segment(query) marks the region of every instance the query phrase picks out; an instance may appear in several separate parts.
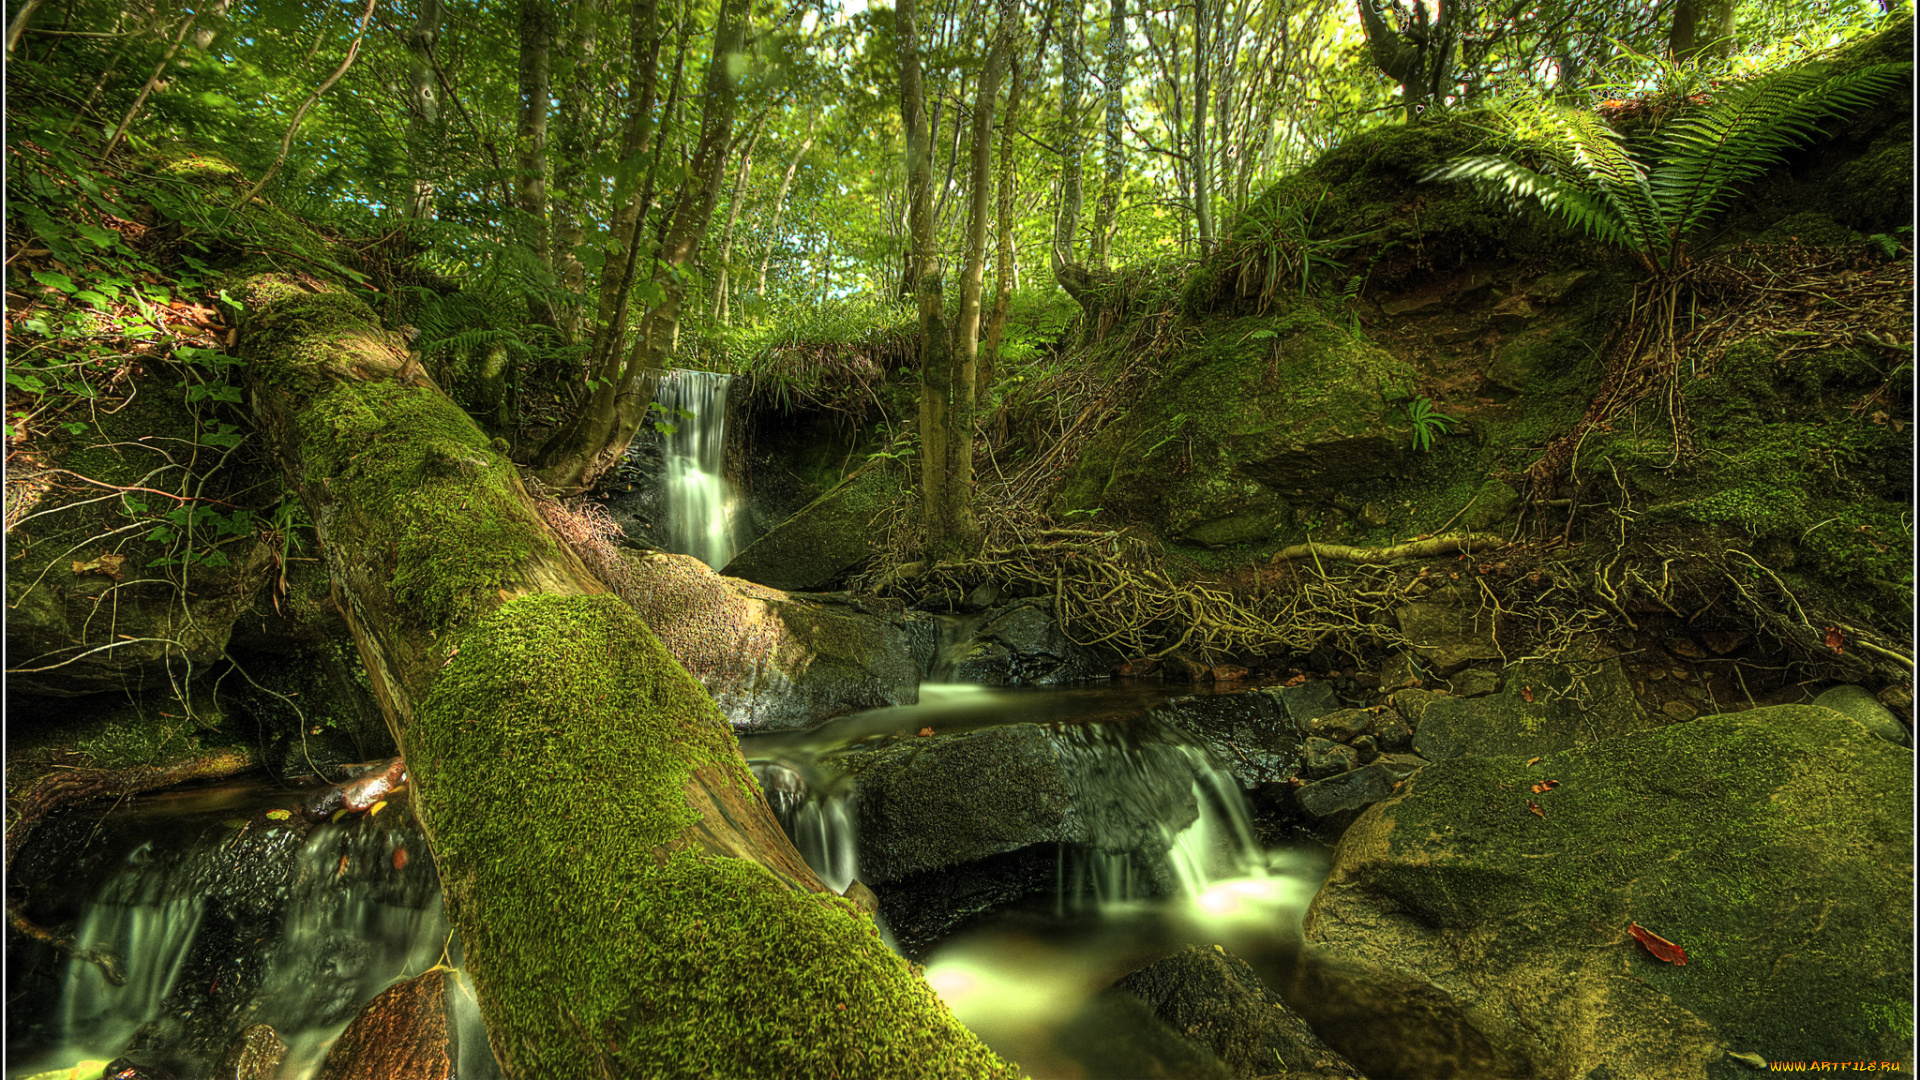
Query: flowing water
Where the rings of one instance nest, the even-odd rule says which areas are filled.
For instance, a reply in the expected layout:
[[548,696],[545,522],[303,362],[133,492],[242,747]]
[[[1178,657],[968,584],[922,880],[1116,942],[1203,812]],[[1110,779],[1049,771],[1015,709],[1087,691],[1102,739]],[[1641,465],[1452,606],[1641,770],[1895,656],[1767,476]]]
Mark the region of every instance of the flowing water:
[[655,421],[672,428],[664,437],[664,485],[668,551],[695,556],[716,569],[724,567],[733,555],[733,515],[737,505],[731,485],[723,478],[727,394],[731,376],[695,370],[671,370],[662,375],[655,390]]

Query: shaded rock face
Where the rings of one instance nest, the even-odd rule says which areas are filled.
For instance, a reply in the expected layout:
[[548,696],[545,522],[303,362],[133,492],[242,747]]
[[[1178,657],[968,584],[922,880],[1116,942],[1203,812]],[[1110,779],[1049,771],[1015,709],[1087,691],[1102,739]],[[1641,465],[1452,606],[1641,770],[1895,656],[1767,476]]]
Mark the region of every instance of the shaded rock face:
[[1446,696],[1432,698],[1421,712],[1413,744],[1414,752],[1433,762],[1468,754],[1538,756],[1669,722],[1669,717],[1649,718],[1637,705],[1630,682],[1617,659],[1600,660],[1517,664],[1505,670],[1503,690],[1497,694],[1473,698]]
[[1856,685],[1841,685],[1822,692],[1813,702],[1815,706],[1831,709],[1856,721],[1878,736],[1897,745],[1908,745],[1911,740],[1908,732],[1889,709],[1868,690]]
[[1412,644],[1416,654],[1428,669],[1438,675],[1448,675],[1476,661],[1499,660],[1503,654],[1496,640],[1496,627],[1490,613],[1482,611],[1480,596],[1456,585],[1431,591],[1422,599],[1402,606],[1395,613],[1399,628]]
[[452,1080],[455,1062],[449,1031],[447,1000],[448,981],[443,970],[432,970],[390,986],[364,1007],[328,1051],[315,1080]]
[[[1530,769],[1521,758],[1466,756],[1425,768],[1351,826],[1304,924],[1311,964],[1299,999],[1313,1028],[1370,1075],[1433,1078],[1542,1077],[1722,1078],[1745,1074],[1726,1052],[1757,1054],[1761,1059],[1910,1061],[1912,970],[1912,755],[1823,708],[1778,706],[1614,737],[1547,756]],[[1625,932],[1630,921],[1672,941],[1690,954],[1684,967],[1659,961]],[[1531,792],[1543,778],[1559,781],[1549,793]]]
[[919,676],[904,622],[850,609],[805,603],[775,589],[721,576],[692,556],[629,553],[628,562],[635,584],[628,598],[677,660],[702,683],[736,728],[748,731],[799,729],[841,712],[917,702]]
[[1106,678],[1113,665],[1096,651],[1069,640],[1052,616],[1050,598],[1036,596],[996,606],[976,615],[936,618],[942,639],[929,661],[928,678],[932,681],[990,685],[1049,685]]
[[889,511],[908,484],[905,464],[893,458],[876,458],[735,555],[722,573],[779,589],[801,591],[826,589],[877,552],[879,536],[875,522]]
[[1281,1075],[1298,1080],[1364,1080],[1346,1059],[1322,1042],[1299,1015],[1263,984],[1246,963],[1217,946],[1193,946],[1121,978],[1114,989],[1143,1000],[1157,1018],[1190,1041],[1206,1048],[1237,1077]]

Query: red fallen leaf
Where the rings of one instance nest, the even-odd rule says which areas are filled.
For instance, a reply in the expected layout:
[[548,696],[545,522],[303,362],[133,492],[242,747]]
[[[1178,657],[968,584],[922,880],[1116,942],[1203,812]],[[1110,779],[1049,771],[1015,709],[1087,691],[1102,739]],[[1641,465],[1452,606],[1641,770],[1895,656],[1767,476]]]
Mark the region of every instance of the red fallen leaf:
[[1526,803],[1529,812],[1544,819],[1545,815],[1543,809],[1531,800]]
[[1559,785],[1559,781],[1550,779],[1534,783],[1530,790],[1535,794],[1542,794],[1551,791]]
[[392,866],[396,871],[404,869],[409,860],[407,849],[404,846],[396,848],[392,856]]
[[1680,966],[1687,965],[1687,954],[1680,946],[1646,930],[1631,921],[1628,928],[1629,933],[1645,947],[1655,958]]
[[1523,700],[1528,703],[1533,703],[1535,699],[1534,694],[1530,686],[1523,686],[1521,693]]
[[1827,627],[1825,631],[1824,644],[1837,654],[1843,654],[1843,648],[1844,638],[1841,631],[1836,627]]
[[934,730],[930,727],[924,727],[917,732],[918,737],[930,737],[935,734]]
[[1304,684],[1307,680],[1307,675],[1303,673],[1294,676],[1282,684],[1287,687],[1292,687]]

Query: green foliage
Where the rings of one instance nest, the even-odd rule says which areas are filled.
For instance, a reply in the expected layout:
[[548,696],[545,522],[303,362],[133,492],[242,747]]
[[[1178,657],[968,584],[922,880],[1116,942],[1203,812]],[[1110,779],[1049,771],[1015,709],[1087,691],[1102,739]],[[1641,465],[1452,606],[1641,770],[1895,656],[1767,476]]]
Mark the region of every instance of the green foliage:
[[1787,152],[1816,138],[1820,121],[1862,109],[1893,88],[1911,64],[1882,62],[1842,71],[1820,64],[1766,75],[1719,90],[1709,102],[1664,124],[1645,152],[1635,151],[1615,129],[1592,112],[1549,105],[1537,106],[1532,115],[1550,137],[1544,148],[1549,163],[1539,171],[1503,157],[1465,157],[1427,175],[1430,180],[1462,180],[1514,207],[1532,205],[1594,237],[1637,254],[1655,272],[1675,271],[1683,263],[1687,248],[1732,201],[1740,187],[1779,163]]
[[1234,241],[1247,250],[1238,267],[1242,294],[1257,294],[1265,301],[1271,301],[1281,286],[1297,283],[1299,296],[1307,297],[1316,269],[1325,274],[1344,268],[1340,256],[1376,235],[1381,230],[1375,229],[1333,237],[1316,236],[1318,218],[1329,191],[1321,187],[1316,197],[1294,191],[1290,197],[1275,197],[1259,201],[1244,214],[1235,229]]
[[1448,425],[1457,422],[1454,418],[1433,410],[1431,400],[1422,396],[1404,404],[1412,427],[1414,448],[1424,451],[1431,450],[1437,436],[1448,433]]

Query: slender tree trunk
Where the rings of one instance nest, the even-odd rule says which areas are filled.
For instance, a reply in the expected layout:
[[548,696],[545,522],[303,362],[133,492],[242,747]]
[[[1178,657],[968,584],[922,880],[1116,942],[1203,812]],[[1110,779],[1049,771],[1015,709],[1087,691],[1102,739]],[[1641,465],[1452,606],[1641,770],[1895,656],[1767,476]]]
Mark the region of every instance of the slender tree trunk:
[[347,52],[341,63],[299,106],[290,120],[277,155],[264,174],[239,200],[240,204],[248,203],[263,190],[287,158],[293,138],[297,133],[306,114],[320,99],[347,71],[353,63],[379,0],[368,0],[368,4]]
[[1210,177],[1210,159],[1207,135],[1207,115],[1209,99],[1209,58],[1207,26],[1209,14],[1204,0],[1195,0],[1194,33],[1194,109],[1191,145],[1195,220],[1199,251],[1204,256],[1213,250],[1215,240]]
[[111,157],[131,124],[159,84],[174,56],[182,46],[199,13],[197,11],[189,14],[168,50],[123,116],[100,155],[103,161]]
[[1062,38],[1063,76],[1060,125],[1058,139],[1062,155],[1059,196],[1055,218],[1052,264],[1057,276],[1063,267],[1077,266],[1075,246],[1083,200],[1082,160],[1085,140],[1079,122],[1084,82],[1083,21],[1079,0],[1059,0],[1064,6],[1065,23]]
[[778,231],[782,218],[787,195],[800,163],[813,144],[813,133],[819,114],[809,114],[806,132],[785,172],[772,206],[772,217],[767,229],[767,245],[759,267],[756,295],[764,297],[766,289],[766,279],[769,265],[778,244]]
[[598,89],[609,76],[599,44],[599,28],[606,15],[605,0],[576,0],[563,48],[560,101],[555,123],[554,196],[552,200],[554,260],[562,288],[575,299],[559,314],[561,338],[571,344],[579,339],[586,314],[584,295],[587,269],[576,254],[586,237],[583,209],[587,201],[589,142],[592,132],[588,109]]
[[522,218],[521,230],[527,246],[540,263],[551,265],[547,229],[546,151],[551,81],[551,49],[555,17],[550,0],[519,0],[519,16],[518,101],[515,152],[515,206]]
[[442,0],[421,0],[419,13],[406,38],[409,61],[409,121],[406,138],[411,190],[403,213],[409,219],[431,219],[434,215],[434,179],[437,169],[442,128],[431,54],[431,50],[440,33],[444,10]]
[[1108,270],[1112,237],[1125,174],[1122,128],[1124,121],[1123,90],[1127,71],[1129,52],[1126,33],[1126,0],[1111,0],[1109,27],[1105,48],[1105,70],[1104,165],[1101,193],[1096,209],[1093,231],[1091,262],[1096,270]]
[[946,406],[951,397],[950,344],[945,326],[940,283],[937,279],[933,257],[933,204],[931,188],[931,147],[920,61],[915,0],[897,0],[895,10],[896,40],[901,66],[901,107],[906,142],[911,246],[906,277],[918,302],[920,341],[920,383],[919,424],[921,440],[922,515],[927,559],[936,561],[947,549],[947,434],[950,429]]
[[714,320],[724,326],[729,323],[728,312],[730,265],[734,232],[740,211],[745,199],[751,175],[753,153],[770,113],[763,111],[756,120],[742,153],[740,167],[735,180],[729,211],[721,236],[714,290]]
[[1734,44],[1734,21],[1736,6],[1734,0],[1676,0],[1669,38],[1670,53],[1674,60],[1708,59],[1723,60],[1732,55]]
[[[1019,104],[1024,88],[1023,65],[1017,48],[1010,56],[1009,95],[1001,132],[996,218],[996,276],[995,299],[987,325],[986,345],[976,371],[975,388],[976,401],[983,398],[996,377],[1017,267],[1014,261],[1014,222],[1015,174],[1014,167]],[[1041,50],[1043,56],[1046,35],[1043,30]]]
[[[633,609],[613,595],[543,523],[513,470],[466,415],[423,379],[364,306],[341,292],[314,294],[289,278],[249,280],[241,339],[253,419],[316,523],[338,602],[410,773],[413,804],[429,843],[494,1055],[514,1080],[573,1080],[584,1077],[841,1075],[849,1080],[1010,1078],[1020,1075],[962,1027],[910,965],[885,946],[870,919],[825,889],[786,839],[754,782],[722,715]],[[744,958],[784,955],[771,969]]]
[[44,0],[28,0],[16,10],[15,16],[8,25],[6,51],[10,55],[15,51],[21,38],[39,7],[43,6]]

